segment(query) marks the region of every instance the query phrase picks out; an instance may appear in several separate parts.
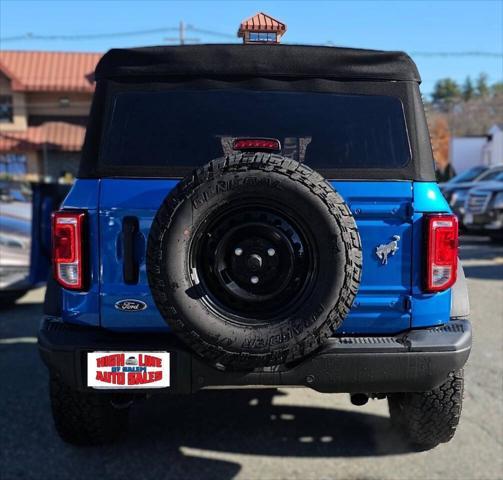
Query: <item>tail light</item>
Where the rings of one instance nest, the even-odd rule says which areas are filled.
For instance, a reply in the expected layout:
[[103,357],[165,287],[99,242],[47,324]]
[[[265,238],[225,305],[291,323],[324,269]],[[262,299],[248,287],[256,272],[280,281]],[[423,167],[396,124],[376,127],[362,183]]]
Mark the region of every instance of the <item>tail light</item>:
[[281,149],[281,144],[279,140],[271,138],[272,139],[264,138],[236,138],[233,142],[232,146],[233,150],[244,151],[272,151],[279,152]]
[[457,275],[458,249],[458,225],[457,216],[450,214],[436,214],[434,215],[426,215],[425,220],[426,224],[425,228],[427,237],[426,246],[426,273],[425,290],[431,292],[436,292],[443,291],[451,287],[455,283]]
[[52,222],[53,264],[55,278],[60,285],[68,289],[79,290],[84,288],[83,234],[85,226],[86,214],[82,212],[75,212],[61,211],[53,213]]

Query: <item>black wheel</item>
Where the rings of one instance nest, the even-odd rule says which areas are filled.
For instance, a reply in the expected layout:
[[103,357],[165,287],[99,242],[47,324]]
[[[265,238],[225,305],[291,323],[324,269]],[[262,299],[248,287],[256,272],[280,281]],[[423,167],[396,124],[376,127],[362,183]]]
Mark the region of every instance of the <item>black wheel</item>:
[[162,315],[180,337],[197,352],[211,362],[234,368],[250,368],[281,364],[299,359],[315,349],[339,327],[350,308],[358,288],[361,272],[361,244],[353,217],[343,200],[319,174],[293,160],[271,154],[241,154],[213,161],[184,180],[167,197],[158,211],[151,228],[147,251],[147,269],[153,297]]
[[24,296],[27,292],[27,290],[20,290],[18,291],[8,291],[0,292],[0,309],[2,308],[6,308],[10,307],[19,299]]
[[77,445],[99,445],[111,442],[119,437],[127,428],[129,404],[127,399],[116,395],[100,392],[79,392],[65,385],[57,375],[52,374],[50,380],[50,397],[53,417],[56,429],[61,438],[66,442]]
[[412,446],[419,450],[429,450],[441,443],[449,442],[454,435],[461,415],[464,380],[462,370],[450,375],[446,382],[435,389],[427,392],[407,393],[394,393],[388,395],[388,400],[391,422],[407,439]]

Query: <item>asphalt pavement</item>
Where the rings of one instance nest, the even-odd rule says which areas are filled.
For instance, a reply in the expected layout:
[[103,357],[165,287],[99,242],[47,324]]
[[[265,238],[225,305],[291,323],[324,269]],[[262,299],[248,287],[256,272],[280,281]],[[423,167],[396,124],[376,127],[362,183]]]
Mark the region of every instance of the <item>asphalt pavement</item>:
[[503,479],[503,245],[493,245],[485,238],[468,237],[462,241],[461,256],[469,283],[474,339],[473,350],[466,369],[464,408],[459,429],[453,440],[429,452],[419,453],[411,451],[391,429],[386,400],[375,400],[362,407],[352,406],[347,395],[322,394],[303,389],[216,391],[202,392],[193,396],[157,397],[133,406],[128,435],[116,444],[104,447],[76,448],[63,443],[53,429],[48,398],[47,371],[39,359],[35,337],[42,309],[43,288],[29,293],[12,309],[0,311],[0,480],[28,479],[119,479],[124,480],[161,479],[356,479],[360,480],[381,479]]

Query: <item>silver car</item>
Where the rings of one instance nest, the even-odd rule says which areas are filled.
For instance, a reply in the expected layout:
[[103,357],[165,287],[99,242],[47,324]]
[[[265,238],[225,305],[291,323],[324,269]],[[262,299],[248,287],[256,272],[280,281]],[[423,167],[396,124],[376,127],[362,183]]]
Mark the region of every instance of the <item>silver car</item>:
[[470,172],[466,172],[454,178],[450,181],[441,185],[441,190],[452,209],[457,216],[461,227],[464,226],[465,203],[470,189],[477,187],[483,182],[492,182],[497,176],[503,172],[503,165],[499,164],[491,167],[486,168],[473,178],[468,179],[466,175]]
[[30,286],[29,276],[30,272],[31,236],[32,205],[27,192],[20,184],[8,181],[0,181],[0,308],[12,303],[26,293]]
[[465,203],[464,212],[464,224],[468,230],[482,231],[488,235],[494,240],[499,241],[503,240],[503,171],[493,181],[480,184],[481,185],[470,190]]

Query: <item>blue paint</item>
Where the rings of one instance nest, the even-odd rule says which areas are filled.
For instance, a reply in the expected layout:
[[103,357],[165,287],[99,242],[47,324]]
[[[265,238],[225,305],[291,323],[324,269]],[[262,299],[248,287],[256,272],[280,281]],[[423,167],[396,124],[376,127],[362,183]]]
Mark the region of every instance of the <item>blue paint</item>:
[[433,182],[416,182],[413,184],[414,196],[414,212],[430,212],[447,213],[451,212],[449,205],[443,196],[437,184]]
[[86,245],[88,249],[88,290],[84,292],[79,292],[63,289],[63,299],[62,316],[64,321],[95,326],[100,326],[100,287],[99,283],[100,273],[100,263],[101,253],[99,247],[100,232],[99,227],[99,216],[98,209],[100,180],[76,180],[72,188],[63,203],[62,207],[82,210],[86,210],[88,215],[88,223],[89,241]]
[[50,269],[51,235],[51,213],[55,208],[55,203],[52,195],[45,195],[43,186],[34,183],[32,190],[32,209],[31,232],[30,271],[29,282],[34,286],[47,280]]
[[73,185],[64,202],[64,207],[70,209],[97,209],[98,207],[99,196],[100,180],[90,179],[78,179]]
[[63,320],[79,324],[86,324],[96,326],[100,326],[100,293],[99,274],[100,270],[99,229],[99,217],[97,209],[88,209],[88,227],[90,239],[88,246],[89,269],[88,273],[89,277],[89,289],[85,292],[77,292],[69,290],[64,290],[63,299]]
[[[425,212],[448,212],[448,207],[435,183],[333,181],[332,185],[343,196],[353,212],[362,238],[363,256],[363,271],[361,285],[352,309],[338,332],[345,333],[368,333],[387,334],[405,330],[413,326],[435,325],[449,321],[450,291],[437,294],[424,294],[421,289],[422,276],[422,217]],[[78,180],[65,203],[65,207],[85,206],[90,209],[92,276],[91,288],[88,293],[64,293],[65,320],[96,325],[119,331],[165,331],[169,328],[158,311],[151,296],[146,273],[145,251],[152,220],[162,201],[178,181],[166,179],[104,179],[100,180]],[[139,220],[139,234],[137,240],[139,255],[139,281],[137,285],[125,285],[122,276],[122,221],[125,216],[136,216]],[[386,265],[382,265],[374,252],[378,244],[390,242],[394,234],[400,236],[399,249]],[[120,311],[115,308],[115,303],[126,298],[141,300],[147,304],[147,309],[137,313]]]
[[59,207],[61,200],[68,191],[69,186],[56,184],[32,183],[32,210],[31,233],[30,274],[30,282],[34,287],[38,284],[46,282],[51,268],[51,253],[52,249],[51,228],[51,215],[53,211]]
[[414,213],[413,217],[414,243],[413,247],[414,255],[412,259],[413,264],[412,295],[412,309],[413,313],[411,326],[416,328],[442,324],[449,320],[451,297],[451,290],[434,294],[424,292],[422,288],[423,283],[425,251],[424,247],[423,226],[423,213],[450,213],[450,208],[440,191],[437,184],[432,182],[417,182],[413,184],[414,196]]

